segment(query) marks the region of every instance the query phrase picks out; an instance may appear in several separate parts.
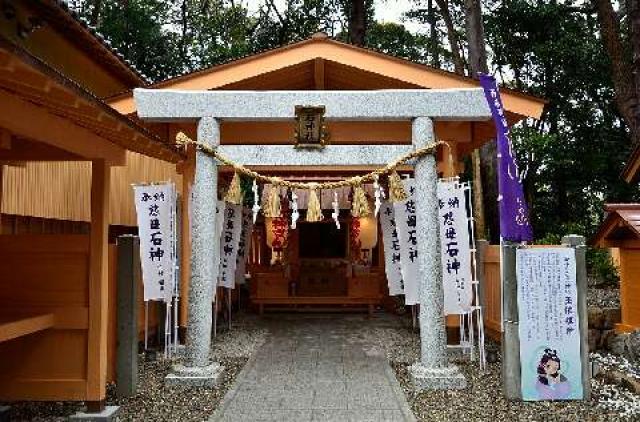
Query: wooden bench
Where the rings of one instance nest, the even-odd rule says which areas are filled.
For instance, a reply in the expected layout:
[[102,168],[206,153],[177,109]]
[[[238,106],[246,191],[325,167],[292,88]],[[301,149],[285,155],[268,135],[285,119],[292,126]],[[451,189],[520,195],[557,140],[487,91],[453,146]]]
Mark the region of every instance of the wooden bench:
[[54,326],[55,320],[53,313],[45,313],[47,314],[27,315],[18,316],[12,315],[0,315],[0,342],[11,340],[20,337],[51,328]]

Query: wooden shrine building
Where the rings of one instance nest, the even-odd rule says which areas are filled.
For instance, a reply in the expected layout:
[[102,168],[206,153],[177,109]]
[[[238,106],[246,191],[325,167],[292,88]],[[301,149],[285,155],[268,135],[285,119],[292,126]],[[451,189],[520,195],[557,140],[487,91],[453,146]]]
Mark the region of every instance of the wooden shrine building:
[[[180,90],[271,90],[275,91],[322,90],[436,89],[471,88],[480,86],[476,80],[330,39],[322,32],[306,40],[151,85],[145,88]],[[271,265],[270,234],[262,221],[255,227],[250,262],[252,301],[261,309],[265,306],[292,305],[341,305],[358,304],[371,306],[383,302],[386,286],[381,248],[376,247],[378,238],[375,219],[366,234],[373,237],[365,261],[352,266],[354,254],[348,231],[333,230],[330,220],[325,223],[299,224],[299,230],[290,230],[285,264]],[[411,144],[411,121],[366,121],[330,120],[326,124],[330,143],[336,145],[376,144],[381,145]],[[458,175],[462,170],[464,157],[494,136],[493,122],[436,121],[435,138],[449,142],[453,159],[438,158],[438,172],[445,177]],[[290,121],[244,121],[222,120],[221,125],[221,145],[286,145],[292,143],[294,131],[294,109]],[[255,170],[291,180],[308,181],[329,181],[373,170],[366,167],[289,166],[253,166]],[[545,104],[543,100],[503,88],[502,93],[508,119],[512,124],[527,117],[539,117]],[[171,123],[144,123],[172,138],[180,131],[196,138],[196,121],[183,120]],[[123,114],[136,116],[135,101],[131,92],[110,99],[109,104]],[[183,293],[188,289],[189,261],[188,224],[183,224],[183,255],[181,280]],[[190,152],[189,159],[177,166],[183,177],[182,193],[185,197],[189,194],[193,176],[194,154]],[[232,172],[223,168],[219,191],[228,185]],[[327,195],[321,198],[324,210],[331,208],[331,198]],[[182,301],[181,324],[185,323],[187,302]],[[348,205],[346,194],[341,196],[341,209]],[[306,209],[306,198],[301,196],[299,208]],[[186,208],[181,215],[190,215]],[[325,247],[330,241],[333,247]]]
[[130,182],[145,176],[139,168],[171,169],[181,158],[173,147],[128,117],[117,112],[99,99],[145,83],[142,77],[57,1],[25,2],[4,2],[0,22],[0,196],[2,203],[0,249],[0,401],[27,400],[79,400],[99,408],[105,397],[106,382],[114,367],[108,352],[116,339],[108,333],[113,321],[114,298],[110,289],[109,230],[123,223],[132,224],[134,220],[123,220],[118,196],[129,198]]
[[[476,80],[329,39],[326,34],[151,85],[98,36],[55,0],[8,2],[16,10],[12,17],[0,15],[0,206],[0,400],[80,400],[99,403],[105,396],[105,387],[114,360],[108,349],[115,341],[109,327],[113,322],[115,292],[109,285],[116,264],[108,259],[109,243],[118,233],[137,233],[131,183],[175,180],[183,198],[189,198],[194,175],[195,151],[174,148],[175,136],[180,130],[196,138],[196,121],[161,123],[143,122],[138,118],[131,89],[138,87],[184,90],[378,90],[478,88]],[[372,236],[367,252],[352,250],[348,232],[336,233],[329,223],[304,224],[290,234],[286,260],[273,265],[267,221],[260,220],[253,236],[250,263],[252,298],[256,306],[361,304],[368,305],[382,303],[387,293],[376,221],[366,232]],[[435,137],[450,143],[453,160],[438,157],[438,173],[446,177],[460,174],[464,157],[494,136],[492,121],[436,121]],[[333,120],[327,122],[330,144],[343,144],[411,145],[411,123],[406,121],[369,122]],[[291,121],[222,121],[221,144],[287,144],[293,139],[293,109]],[[263,166],[256,170],[292,180],[326,181],[370,171],[372,168],[312,166]],[[540,115],[545,101],[507,89],[501,91],[509,123]],[[182,200],[181,290],[186,299],[190,269],[189,201]],[[227,186],[232,173],[223,167],[219,190]],[[185,329],[187,301],[182,301],[180,324]],[[322,206],[328,210],[330,198],[322,198]],[[353,263],[354,254],[360,255],[359,262]]]

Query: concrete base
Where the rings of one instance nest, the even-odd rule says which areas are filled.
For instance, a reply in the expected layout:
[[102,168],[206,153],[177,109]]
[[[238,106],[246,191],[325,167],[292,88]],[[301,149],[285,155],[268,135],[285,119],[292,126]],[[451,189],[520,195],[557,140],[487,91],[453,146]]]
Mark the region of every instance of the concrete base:
[[117,420],[117,416],[119,412],[120,408],[119,406],[105,406],[105,408],[102,412],[98,413],[92,413],[78,412],[70,416],[69,415],[69,420],[74,421],[90,422],[97,421],[103,422],[106,421],[113,421]]
[[224,367],[217,363],[214,363],[205,367],[189,367],[182,365],[175,365],[173,368],[171,373],[165,377],[165,385],[170,386],[212,387],[215,387],[219,382],[224,371]]
[[423,366],[419,361],[409,368],[409,372],[410,378],[415,390],[419,391],[424,390],[441,390],[462,389],[466,388],[467,384],[466,379],[457,366],[451,365],[441,368],[432,368]]
[[5,405],[0,405],[0,422],[9,422],[10,420],[9,416],[11,408],[11,406]]

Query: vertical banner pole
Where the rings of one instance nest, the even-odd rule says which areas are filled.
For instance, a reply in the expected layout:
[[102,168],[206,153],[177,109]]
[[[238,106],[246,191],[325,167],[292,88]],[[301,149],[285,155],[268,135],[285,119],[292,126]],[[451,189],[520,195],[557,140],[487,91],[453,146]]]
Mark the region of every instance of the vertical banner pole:
[[227,288],[227,293],[228,299],[227,297],[228,309],[228,327],[229,331],[231,330],[231,326],[232,308],[231,310],[232,305],[232,301],[231,294],[232,290],[231,288]]
[[576,235],[567,235],[562,238],[562,244],[574,248],[576,257],[576,274],[578,309],[578,316],[580,335],[580,347],[582,370],[582,381],[584,400],[590,400],[591,396],[591,367],[589,357],[588,334],[588,322],[586,292],[588,288],[588,284],[586,266],[586,252],[585,237]]
[[145,301],[145,307],[144,316],[145,320],[144,335],[144,345],[145,353],[148,349],[148,317],[149,301]]
[[502,317],[503,330],[502,335],[502,349],[503,355],[502,374],[505,396],[511,400],[518,400],[522,399],[521,387],[521,373],[520,350],[519,327],[518,298],[518,289],[516,267],[516,252],[519,245],[508,242],[503,242],[502,251],[502,275],[503,285],[502,292],[503,302],[502,306],[503,310]]

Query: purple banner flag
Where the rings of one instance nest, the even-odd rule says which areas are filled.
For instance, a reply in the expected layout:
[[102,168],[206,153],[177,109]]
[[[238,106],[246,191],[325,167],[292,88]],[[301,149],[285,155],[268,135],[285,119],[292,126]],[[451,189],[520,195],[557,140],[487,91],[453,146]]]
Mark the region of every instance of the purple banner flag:
[[509,126],[498,88],[495,80],[492,76],[480,74],[479,77],[496,126],[497,146],[498,177],[500,226],[501,235],[503,239],[517,242],[533,240],[533,234],[528,215],[528,208],[524,196],[522,183],[516,159],[513,152],[510,137]]

